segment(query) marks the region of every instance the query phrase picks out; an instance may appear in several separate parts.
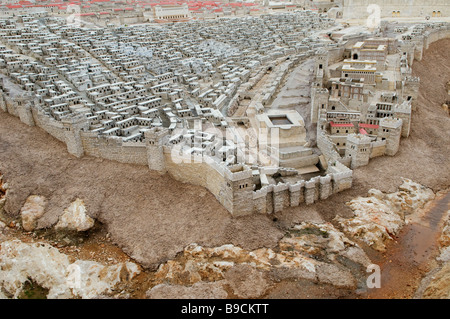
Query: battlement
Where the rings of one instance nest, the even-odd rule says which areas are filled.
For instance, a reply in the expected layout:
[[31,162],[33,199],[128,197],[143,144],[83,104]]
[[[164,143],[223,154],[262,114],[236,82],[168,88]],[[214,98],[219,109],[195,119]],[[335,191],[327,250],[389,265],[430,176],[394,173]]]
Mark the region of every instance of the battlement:
[[313,178],[305,182],[305,188],[315,188],[317,183],[317,179],[315,178]]
[[326,88],[312,88],[312,90],[314,90],[316,94],[326,94],[328,97],[329,90]]
[[253,200],[261,198],[266,197],[268,192],[272,191],[273,189],[271,185],[267,185],[269,186],[265,186],[259,190],[253,191]]
[[293,184],[289,184],[289,189],[291,192],[300,191],[301,188],[305,186],[305,181],[303,180],[301,181],[299,181]]
[[371,139],[367,136],[363,134],[356,133],[352,133],[352,134],[347,135],[347,142],[350,142],[356,144],[369,144],[371,141]]
[[325,176],[321,176],[319,180],[321,184],[330,183],[332,179],[332,176],[329,174]]
[[379,124],[380,128],[386,128],[397,129],[401,127],[402,125],[402,119],[398,119],[385,117],[385,118],[380,119],[380,120]]
[[279,183],[275,185],[273,185],[273,190],[274,192],[278,192],[283,191],[289,189],[289,184],[287,183]]
[[406,76],[405,77],[404,81],[406,82],[413,83],[417,83],[417,85],[420,81],[420,77],[412,76],[408,76],[410,75]]
[[232,181],[238,181],[244,179],[251,178],[252,176],[252,172],[250,168],[244,164],[237,164],[233,165],[227,166],[224,172],[225,173],[225,177]]

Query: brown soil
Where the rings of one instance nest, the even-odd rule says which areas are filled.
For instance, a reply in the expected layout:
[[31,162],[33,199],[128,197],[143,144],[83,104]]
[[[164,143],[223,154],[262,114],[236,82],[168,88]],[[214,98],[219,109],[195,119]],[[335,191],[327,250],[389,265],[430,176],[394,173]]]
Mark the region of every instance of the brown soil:
[[[276,216],[277,222],[266,216],[256,215],[243,218],[232,218],[210,193],[201,187],[177,182],[167,175],[161,176],[144,166],[130,165],[88,157],[77,159],[67,153],[65,145],[36,127],[29,127],[10,115],[0,111],[0,169],[10,187],[5,208],[9,216],[17,218],[21,207],[30,194],[45,195],[48,200],[48,211],[38,224],[41,229],[52,226],[72,200],[78,197],[85,201],[89,214],[104,224],[113,241],[126,253],[144,266],[154,268],[160,263],[173,258],[187,245],[194,242],[208,247],[231,243],[249,250],[265,247],[275,247],[284,233],[283,229],[299,221],[310,219],[332,220],[336,214],[347,215],[351,213],[345,202],[357,196],[366,195],[369,188],[377,188],[386,192],[393,192],[401,183],[400,177],[405,177],[436,190],[449,188],[450,168],[450,119],[440,106],[446,98],[445,84],[450,78],[450,39],[433,43],[424,55],[424,60],[414,62],[413,74],[422,77],[417,109],[412,116],[412,129],[410,137],[401,141],[400,151],[393,157],[382,157],[371,160],[370,164],[354,171],[354,188],[313,205],[287,209]],[[315,290],[320,297],[330,290],[326,287],[308,290],[308,286],[301,285],[303,289],[295,283],[280,283],[271,295],[280,297],[294,285],[298,287],[291,292],[297,297],[314,297]],[[346,297],[348,292],[337,292],[329,296]],[[99,237],[93,245],[101,244],[104,237]]]
[[0,116],[0,170],[9,184],[8,199],[5,205],[5,210],[9,215],[18,217],[21,207],[29,195],[34,194],[44,195],[48,200],[47,213],[39,220],[38,228],[52,227],[69,203],[78,197],[85,201],[89,214],[103,223],[113,239],[124,251],[143,265],[149,267],[155,267],[160,263],[172,258],[186,246],[194,242],[206,246],[215,246],[230,243],[249,249],[275,246],[282,234],[269,217],[259,215],[242,218],[233,218],[205,188],[177,182],[167,175],[161,176],[144,166],[130,165],[88,157],[78,159],[68,154],[64,144],[53,138],[38,127],[28,127],[12,116],[2,112]]

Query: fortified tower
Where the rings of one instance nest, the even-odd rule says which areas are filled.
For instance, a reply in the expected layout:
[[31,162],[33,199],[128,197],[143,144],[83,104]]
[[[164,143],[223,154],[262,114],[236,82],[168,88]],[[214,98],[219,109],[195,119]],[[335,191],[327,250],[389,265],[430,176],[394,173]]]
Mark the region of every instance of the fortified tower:
[[25,93],[18,96],[14,98],[14,99],[16,103],[16,109],[20,119],[22,122],[30,126],[34,126],[35,124],[32,113],[31,109],[34,102],[31,93]]
[[3,88],[3,80],[4,79],[0,78],[0,109],[4,111],[5,112],[7,112],[6,104],[5,99],[6,93]]
[[314,87],[312,88],[311,89],[311,122],[313,123],[317,123],[320,117],[321,112],[326,112],[328,107],[328,105],[329,91],[325,88],[320,88]]
[[63,118],[62,121],[64,128],[65,142],[69,153],[77,157],[81,157],[84,153],[83,145],[80,134],[81,131],[89,131],[89,121],[84,114],[78,114],[76,115],[70,115]]
[[405,100],[410,101],[411,101],[413,108],[413,110],[415,110],[414,105],[417,99],[419,90],[420,82],[420,77],[408,76],[404,78],[403,85],[402,95]]
[[242,216],[252,214],[253,210],[253,186],[254,186],[252,174],[252,170],[244,164],[235,164],[237,165],[227,166],[224,172],[225,182],[224,190],[221,192],[223,196],[221,196],[220,201],[233,216]]
[[386,142],[386,147],[385,154],[391,156],[395,155],[398,151],[400,142],[400,138],[402,131],[402,120],[398,119],[390,118],[386,117],[381,119],[380,120],[378,131],[378,136],[387,141]]
[[404,102],[400,104],[396,104],[393,109],[393,117],[402,120],[402,125],[401,136],[404,137],[408,137],[410,132],[411,118],[411,102],[409,101],[404,101]]
[[410,40],[404,40],[400,45],[400,50],[405,56],[406,54],[408,66],[410,66],[411,67],[413,63],[415,55],[415,43]]
[[315,82],[321,83],[321,85],[329,78],[328,71],[328,52],[325,48],[321,48],[316,51],[315,56],[315,65],[314,72]]
[[152,170],[158,171],[160,174],[164,174],[167,170],[166,168],[165,161],[163,146],[165,142],[169,135],[169,131],[167,128],[155,127],[145,131],[144,135],[146,140],[148,167]]
[[351,170],[358,167],[368,165],[369,161],[371,149],[370,148],[370,142],[371,142],[370,138],[365,135],[361,134],[350,134],[347,136],[345,156],[351,158]]

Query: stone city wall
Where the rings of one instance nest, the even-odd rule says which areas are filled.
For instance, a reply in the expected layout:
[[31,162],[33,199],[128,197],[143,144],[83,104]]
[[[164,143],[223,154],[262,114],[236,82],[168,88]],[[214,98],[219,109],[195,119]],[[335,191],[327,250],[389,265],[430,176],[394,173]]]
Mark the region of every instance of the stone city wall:
[[437,29],[431,31],[427,31],[424,33],[423,42],[423,47],[424,49],[428,49],[429,45],[435,42],[445,38],[450,38],[450,27],[449,25],[445,25],[440,27]]
[[336,161],[334,160],[339,160],[341,157],[337,151],[335,146],[333,142],[326,135],[323,131],[319,130],[318,129],[317,139],[316,144],[317,142],[317,146],[327,160]]
[[65,143],[65,137],[64,130],[62,122],[53,119],[36,108],[32,106],[31,110],[33,117],[35,125],[39,127],[57,139]]
[[140,142],[123,142],[121,138],[117,137],[107,137],[99,136],[95,133],[89,132],[80,132],[80,136],[84,152],[87,155],[117,161],[123,163],[128,163],[142,165],[147,165],[147,149],[144,143]]
[[[331,142],[325,135],[319,133],[317,137],[317,145],[326,158],[334,164],[328,168],[327,176],[319,176],[307,181],[300,181],[294,184],[284,183],[266,186],[258,190],[251,192],[246,205],[252,205],[251,212],[269,214],[302,204],[311,204],[318,200],[327,198],[331,195],[352,187],[352,171],[345,166],[345,160],[341,158]],[[164,158],[167,171],[177,180],[202,186],[206,188],[230,211],[229,202],[230,194],[227,194],[226,179],[228,169],[216,163],[202,161],[198,163],[179,163],[172,158],[171,152],[165,149]],[[142,142],[122,142],[121,138],[99,137],[96,133],[80,132],[80,137],[83,148],[85,154],[125,163],[148,165],[147,145]],[[64,127],[62,123],[53,119],[35,106],[20,105],[3,95],[0,105],[1,109],[19,118],[29,125],[35,124],[60,141],[66,142]],[[418,49],[427,49],[430,44],[441,39],[450,37],[450,29],[446,26],[425,33],[423,37],[423,46],[418,45]],[[371,157],[380,156],[386,146],[373,144],[372,148]],[[248,89],[257,83],[268,70],[263,68],[250,82]],[[332,48],[330,58],[330,62],[336,59],[340,51]],[[230,173],[235,177],[240,173]],[[416,57],[422,57],[419,53]]]
[[371,149],[370,158],[372,158],[384,155],[386,150],[386,141],[379,141],[375,142],[371,142]]

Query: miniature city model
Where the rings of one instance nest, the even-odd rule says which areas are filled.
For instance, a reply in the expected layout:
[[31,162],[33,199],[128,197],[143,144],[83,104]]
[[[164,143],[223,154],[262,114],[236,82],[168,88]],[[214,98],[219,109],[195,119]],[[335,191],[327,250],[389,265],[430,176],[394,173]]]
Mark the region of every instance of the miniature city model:
[[[411,65],[432,42],[450,35],[449,23],[427,21],[408,28],[400,28],[388,37],[382,36],[383,24],[374,30],[346,27],[335,20],[339,15],[306,10],[271,11],[265,14],[240,16],[216,11],[212,19],[194,17],[186,6],[168,7],[157,6],[151,11],[119,6],[114,9],[99,5],[85,9],[72,20],[68,14],[53,14],[47,10],[10,6],[2,9],[0,23],[0,108],[28,125],[39,127],[66,144],[68,152],[77,157],[86,155],[146,166],[162,174],[169,173],[174,179],[206,187],[233,216],[277,213],[290,206],[308,205],[351,187],[354,169],[367,164],[374,157],[396,155],[402,138],[408,138],[420,80],[411,75]],[[304,67],[306,103],[290,102],[282,93],[286,85],[299,80],[289,76]],[[344,6],[343,15],[349,14],[348,7]]]

